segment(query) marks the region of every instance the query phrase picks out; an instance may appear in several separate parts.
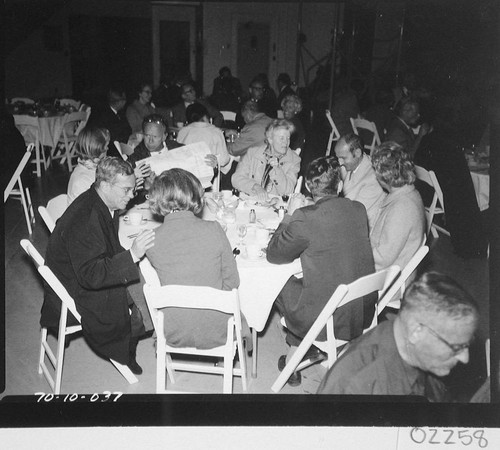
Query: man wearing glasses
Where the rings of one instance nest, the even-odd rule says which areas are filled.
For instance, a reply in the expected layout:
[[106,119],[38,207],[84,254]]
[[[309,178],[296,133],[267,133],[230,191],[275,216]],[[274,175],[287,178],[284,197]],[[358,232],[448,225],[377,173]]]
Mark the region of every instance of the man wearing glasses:
[[213,125],[220,127],[222,126],[224,119],[222,114],[206,100],[201,98],[197,98],[195,87],[190,83],[184,83],[181,88],[181,92],[182,101],[170,109],[167,113],[167,121],[169,127],[179,127],[179,124],[186,125],[186,110],[188,106],[194,103],[198,103],[204,106],[207,110],[210,118]]
[[[143,371],[136,361],[136,349],[139,338],[145,331],[142,315],[134,302],[142,299],[132,298],[126,287],[140,279],[137,263],[154,244],[154,231],[142,230],[133,243],[131,249],[126,251],[121,247],[118,236],[118,212],[124,209],[134,195],[135,177],[131,166],[120,158],[106,157],[99,162],[96,172],[96,181],[92,187],[75,199],[58,221],[49,239],[46,255],[46,263],[75,300],[77,309],[80,314],[84,337],[96,353],[126,365],[137,375]],[[57,329],[60,311],[60,300],[47,284],[41,315],[41,326]],[[68,326],[77,324],[76,319],[69,313]],[[138,304],[142,311],[147,311],[146,305]]]
[[452,279],[445,275],[433,272],[424,274],[409,286],[405,293],[400,311],[394,320],[388,320],[381,323],[371,331],[350,343],[346,352],[327,373],[319,388],[318,393],[323,394],[392,395],[421,396],[433,402],[452,401],[441,378],[448,375],[459,362],[467,364],[469,360],[469,347],[478,324],[478,307],[472,297]]

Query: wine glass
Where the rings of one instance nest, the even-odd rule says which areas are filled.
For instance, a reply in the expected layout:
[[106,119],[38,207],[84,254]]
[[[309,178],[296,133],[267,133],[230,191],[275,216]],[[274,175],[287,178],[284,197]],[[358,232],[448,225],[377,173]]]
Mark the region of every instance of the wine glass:
[[240,225],[239,224],[237,231],[238,231],[238,235],[240,239],[239,245],[243,245],[243,240],[247,233],[247,226],[244,224]]

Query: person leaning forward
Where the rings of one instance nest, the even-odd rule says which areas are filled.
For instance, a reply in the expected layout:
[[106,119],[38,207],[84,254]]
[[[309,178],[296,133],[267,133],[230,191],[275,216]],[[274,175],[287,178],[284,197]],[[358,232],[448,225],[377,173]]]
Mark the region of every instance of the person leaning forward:
[[406,290],[399,314],[392,320],[384,321],[372,330],[349,344],[347,350],[326,374],[318,390],[318,394],[392,395],[421,396],[432,402],[441,402],[453,400],[440,377],[446,377],[459,362],[466,364],[469,360],[469,347],[478,324],[478,307],[470,295],[450,277],[436,272],[429,272],[422,275]]
[[[143,229],[134,241],[130,250],[125,250],[121,247],[118,236],[118,211],[126,208],[127,204],[134,194],[135,178],[132,167],[120,158],[104,157],[97,166],[95,184],[72,203],[59,220],[49,239],[46,255],[46,263],[75,300],[77,310],[81,316],[83,334],[88,343],[99,355],[129,366],[133,373],[140,374],[142,370],[135,358],[138,338],[146,332],[141,313],[134,302],[127,289],[128,285],[139,280],[139,271],[137,263],[154,244],[154,231]],[[41,326],[49,328],[57,327],[60,309],[60,300],[50,287],[46,284],[44,302],[41,313]],[[76,319],[70,316],[67,325],[76,325]]]

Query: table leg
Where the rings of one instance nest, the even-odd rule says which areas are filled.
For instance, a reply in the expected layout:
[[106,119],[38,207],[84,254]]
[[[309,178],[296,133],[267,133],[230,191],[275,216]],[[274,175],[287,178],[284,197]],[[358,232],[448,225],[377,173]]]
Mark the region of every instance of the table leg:
[[254,327],[252,330],[252,341],[253,345],[252,362],[252,370],[251,374],[252,378],[256,378],[257,376],[257,332]]

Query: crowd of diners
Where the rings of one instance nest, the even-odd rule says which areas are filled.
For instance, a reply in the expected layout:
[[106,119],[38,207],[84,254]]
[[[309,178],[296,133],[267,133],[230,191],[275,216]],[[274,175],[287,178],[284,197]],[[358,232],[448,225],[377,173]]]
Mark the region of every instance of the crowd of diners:
[[[205,162],[221,175],[223,188],[237,190],[265,203],[272,196],[290,195],[287,212],[268,244],[267,261],[282,265],[300,258],[304,276],[287,280],[274,305],[285,319],[288,354],[276,356],[278,367],[281,371],[339,284],[347,284],[365,275],[396,265],[403,269],[421,245],[427,230],[423,198],[416,187],[415,162],[436,150],[433,146],[445,139],[435,140],[429,138],[446,130],[446,118],[437,111],[434,125],[420,122],[419,98],[406,90],[366,111],[368,117],[378,125],[383,142],[369,154],[364,151],[363,139],[349,127],[350,103],[346,85],[335,94],[332,115],[342,133],[329,155],[313,159],[301,173],[301,153],[308,152],[306,128],[300,116],[303,105],[287,74],[277,76],[277,96],[263,73],[253,77],[245,96],[240,83],[225,66],[215,80],[212,97],[199,98],[195,81],[181,78],[162,83],[155,91],[149,83],[139,85],[136,98],[126,108],[126,95],[119,90],[109,89],[106,108],[93,115],[75,142],[78,161],[68,183],[68,206],[49,239],[45,261],[74,298],[81,317],[84,336],[95,352],[129,366],[135,374],[143,373],[135,355],[139,339],[151,336],[153,328],[142,292],[138,262],[146,256],[157,271],[161,283],[206,286],[227,290],[239,287],[238,268],[225,232],[218,222],[201,220],[205,192],[196,176],[177,168],[155,175],[143,160],[153,154],[202,140],[211,148]],[[363,335],[375,312],[376,294],[361,298],[342,307],[334,313],[336,337],[350,341],[344,354],[325,376],[317,393],[354,394],[419,395],[431,401],[449,401],[449,393],[441,379],[458,363],[468,363],[469,347],[477,327],[479,311],[476,302],[457,282],[447,276],[431,272],[418,276],[405,292],[399,310],[389,307],[376,328]],[[169,345],[209,348],[225,342],[226,317],[223,313],[177,309],[166,314],[165,333]],[[144,202],[163,223],[155,230],[141,230],[129,250],[123,250],[118,237],[119,214],[136,202]],[[56,330],[59,319],[59,299],[47,285],[40,324]],[[125,161],[114,145],[114,141],[126,143],[132,139],[137,145]],[[225,122],[220,109],[234,110],[235,122]],[[305,177],[303,193],[293,193],[300,173]],[[301,383],[301,372],[295,372],[287,382],[294,387]],[[326,356],[314,346],[307,354],[321,360]],[[484,249],[462,249],[458,251],[477,253]]]

